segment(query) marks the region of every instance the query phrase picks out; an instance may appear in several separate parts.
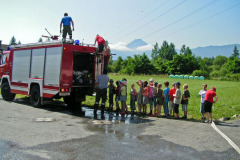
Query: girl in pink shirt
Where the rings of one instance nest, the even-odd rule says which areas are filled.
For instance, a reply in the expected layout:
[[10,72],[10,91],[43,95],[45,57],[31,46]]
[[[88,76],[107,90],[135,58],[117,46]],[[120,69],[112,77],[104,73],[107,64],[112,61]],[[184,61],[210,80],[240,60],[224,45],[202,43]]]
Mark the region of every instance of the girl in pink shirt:
[[142,92],[143,98],[143,104],[142,102],[143,106],[143,114],[146,115],[147,104],[149,103],[148,97],[149,95],[149,91],[148,82],[146,81],[144,81],[143,85],[143,89],[144,88]]

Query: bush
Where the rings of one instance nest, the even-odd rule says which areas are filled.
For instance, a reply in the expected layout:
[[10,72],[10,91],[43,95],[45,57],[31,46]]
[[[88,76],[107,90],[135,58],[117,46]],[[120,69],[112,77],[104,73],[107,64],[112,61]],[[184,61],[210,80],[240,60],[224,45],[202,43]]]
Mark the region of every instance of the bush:
[[209,77],[209,72],[202,70],[196,70],[194,71],[193,71],[192,75],[195,76],[204,76],[205,78]]

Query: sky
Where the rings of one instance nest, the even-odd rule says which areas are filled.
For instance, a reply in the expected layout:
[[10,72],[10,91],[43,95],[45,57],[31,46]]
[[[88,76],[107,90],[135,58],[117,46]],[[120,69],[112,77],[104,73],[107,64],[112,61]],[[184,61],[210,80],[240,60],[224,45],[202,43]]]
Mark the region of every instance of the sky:
[[9,44],[11,37],[15,36],[16,40],[23,44],[37,42],[42,35],[48,35],[45,28],[53,35],[60,35],[60,23],[64,13],[68,13],[73,19],[75,27],[73,34],[73,39],[77,39],[88,44],[93,44],[97,33],[107,40],[114,49],[127,49],[126,45],[135,39],[141,39],[149,44],[141,49],[150,49],[156,42],[161,45],[164,40],[174,43],[177,49],[180,49],[183,44],[192,48],[214,45],[240,44],[240,0],[101,0],[33,0],[0,0],[1,7],[0,10],[1,23],[0,32],[0,38],[3,44]]

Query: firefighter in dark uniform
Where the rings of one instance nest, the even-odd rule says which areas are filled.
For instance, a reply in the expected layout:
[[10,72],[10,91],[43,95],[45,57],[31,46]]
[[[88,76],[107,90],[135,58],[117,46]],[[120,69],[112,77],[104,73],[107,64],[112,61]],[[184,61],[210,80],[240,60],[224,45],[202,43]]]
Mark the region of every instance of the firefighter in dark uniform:
[[[71,17],[67,15],[69,14],[67,13],[65,13],[64,16],[61,21],[60,26],[60,34],[62,31],[62,23],[63,25],[63,32],[62,36],[64,40],[66,39],[66,35],[68,34],[70,39],[72,39],[72,31],[74,31],[74,22],[73,22]],[[71,30],[71,23],[72,25],[73,30]]]
[[96,82],[95,82],[96,98],[94,108],[94,116],[96,119],[97,115],[97,111],[99,104],[100,99],[102,99],[101,110],[101,118],[104,118],[104,114],[105,104],[107,96],[107,89],[109,80],[109,76],[107,75],[106,75],[108,70],[104,69],[103,74],[97,76]]

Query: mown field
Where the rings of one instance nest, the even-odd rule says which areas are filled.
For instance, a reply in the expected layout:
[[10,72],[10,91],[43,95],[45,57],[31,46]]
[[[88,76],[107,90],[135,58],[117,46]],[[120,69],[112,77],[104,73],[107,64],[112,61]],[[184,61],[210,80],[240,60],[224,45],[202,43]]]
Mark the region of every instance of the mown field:
[[[184,84],[188,84],[191,97],[189,101],[189,107],[188,118],[197,120],[201,119],[200,106],[200,101],[201,97],[199,96],[199,92],[202,88],[202,83],[207,83],[209,89],[213,86],[217,88],[217,92],[216,92],[219,99],[217,103],[212,106],[214,106],[213,111],[213,118],[215,119],[219,119],[223,117],[231,117],[234,115],[239,115],[240,113],[240,82],[225,81],[205,80],[200,80],[180,79],[176,79],[163,77],[155,75],[153,76],[145,75],[141,75],[131,76],[127,75],[109,74],[109,77],[115,81],[120,80],[123,78],[127,78],[128,89],[128,93],[129,95],[130,86],[133,82],[135,84],[135,88],[138,90],[139,89],[137,84],[136,83],[137,80],[145,80],[149,81],[150,78],[153,78],[156,82],[161,83],[163,84],[165,81],[169,81],[171,85],[171,83],[179,81],[181,84],[181,90],[183,93],[183,89],[182,85]],[[83,103],[86,105],[93,105],[94,103],[95,98],[93,97],[87,97],[87,101]],[[130,103],[130,97],[128,94],[128,98],[127,104],[129,107]],[[183,113],[180,105],[180,116],[183,116]],[[106,106],[108,107],[108,103]],[[162,108],[162,112],[163,114],[163,110]],[[149,106],[148,109],[149,111]]]

